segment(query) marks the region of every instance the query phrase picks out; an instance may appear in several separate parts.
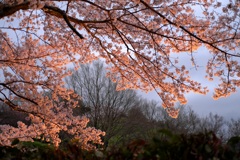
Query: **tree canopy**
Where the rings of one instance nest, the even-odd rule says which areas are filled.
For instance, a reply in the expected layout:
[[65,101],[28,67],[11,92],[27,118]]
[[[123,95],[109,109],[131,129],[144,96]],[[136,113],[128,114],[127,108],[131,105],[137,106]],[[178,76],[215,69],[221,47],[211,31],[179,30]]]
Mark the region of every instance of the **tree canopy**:
[[[99,139],[94,139],[91,134],[99,135],[104,133],[93,129],[86,128],[86,120],[74,121],[70,110],[59,103],[52,103],[58,101],[59,96],[69,100],[70,108],[76,105],[69,95],[74,93],[64,88],[63,77],[69,75],[66,68],[69,63],[73,63],[77,69],[79,63],[86,63],[98,58],[103,58],[109,66],[109,76],[113,81],[117,81],[119,90],[128,88],[148,91],[155,90],[161,99],[166,110],[172,117],[176,117],[179,111],[174,108],[174,103],[178,101],[184,105],[187,101],[184,94],[191,92],[206,94],[208,89],[190,77],[187,67],[178,63],[178,59],[172,56],[172,53],[182,53],[186,52],[190,54],[190,60],[196,68],[194,53],[201,47],[206,47],[211,55],[206,66],[206,78],[211,80],[215,77],[219,77],[219,83],[214,92],[214,99],[230,95],[240,86],[240,73],[239,56],[240,36],[239,29],[240,23],[238,2],[229,0],[226,5],[216,0],[135,0],[131,1],[127,0],[110,1],[100,0],[62,1],[2,0],[0,4],[0,17],[1,21],[0,32],[0,71],[2,75],[0,81],[0,101],[6,103],[13,109],[30,114],[37,124],[32,130],[37,130],[46,135],[39,126],[43,125],[49,129],[50,138],[55,139],[58,130],[63,129],[67,130],[66,126],[71,125],[79,126],[87,130],[78,130],[81,136],[92,137],[82,143],[86,144],[89,139],[98,143]],[[44,95],[45,90],[52,93],[52,99]],[[1,143],[5,143],[6,139],[1,136]],[[32,131],[30,137],[39,135]],[[9,126],[4,126],[4,130],[11,130]],[[19,127],[26,127],[20,122]],[[71,133],[75,133],[74,126]],[[12,135],[17,131],[11,131]],[[9,135],[6,131],[5,136]]]

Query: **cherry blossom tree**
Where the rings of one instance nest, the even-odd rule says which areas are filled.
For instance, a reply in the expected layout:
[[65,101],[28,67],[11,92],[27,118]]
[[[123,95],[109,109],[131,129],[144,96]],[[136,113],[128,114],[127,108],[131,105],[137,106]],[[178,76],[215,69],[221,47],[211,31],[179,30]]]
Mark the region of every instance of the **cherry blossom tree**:
[[[189,60],[197,67],[195,58],[193,54],[201,47],[205,47],[211,55],[206,67],[206,78],[213,80],[216,76],[220,81],[214,92],[214,99],[230,95],[240,86],[240,75],[239,54],[240,38],[239,27],[240,23],[239,12],[240,4],[236,1],[229,0],[227,5],[216,0],[135,0],[131,1],[127,0],[110,1],[100,0],[59,1],[30,0],[1,0],[0,5],[0,17],[1,21],[0,32],[0,67],[1,71],[0,94],[0,100],[9,105],[12,109],[28,113],[33,123],[30,127],[20,122],[18,129],[7,126],[1,126],[1,144],[9,143],[12,137],[22,137],[20,130],[24,130],[24,135],[31,137],[43,134],[58,143],[57,133],[62,129],[68,131],[68,126],[72,126],[69,132],[76,133],[87,147],[88,141],[100,142],[99,135],[104,133],[92,128],[86,128],[87,119],[83,118],[75,119],[71,114],[71,108],[77,105],[69,96],[72,92],[64,88],[63,77],[67,76],[66,68],[69,63],[74,63],[77,69],[79,63],[86,63],[98,58],[103,58],[109,66],[110,74],[108,76],[114,81],[118,81],[118,89],[122,90],[127,88],[140,89],[147,92],[153,90],[157,92],[162,101],[162,105],[172,117],[177,117],[179,111],[173,107],[177,101],[184,105],[187,101],[184,94],[191,92],[206,94],[208,89],[190,77],[187,67],[178,63],[178,59],[171,54],[176,53],[180,55],[184,52],[191,54]],[[57,104],[43,94],[46,91],[51,91],[53,100],[57,101],[59,96],[69,100],[69,108],[62,108],[61,103]],[[18,98],[19,104],[13,102]]]

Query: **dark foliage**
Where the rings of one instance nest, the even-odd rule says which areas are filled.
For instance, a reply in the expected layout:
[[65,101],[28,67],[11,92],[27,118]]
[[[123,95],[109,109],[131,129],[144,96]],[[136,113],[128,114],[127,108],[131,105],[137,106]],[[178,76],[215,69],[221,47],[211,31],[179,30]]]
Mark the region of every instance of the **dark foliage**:
[[105,150],[97,150],[89,151],[81,150],[79,146],[75,143],[68,143],[63,145],[58,148],[55,148],[50,144],[45,143],[37,141],[33,142],[20,142],[16,140],[12,145],[12,147],[0,147],[0,159],[7,160],[15,160],[17,159],[22,160],[29,159],[42,160],[40,159],[49,160],[92,160],[97,159],[102,160],[143,160],[147,159],[156,160],[177,160],[187,160],[191,159],[202,160],[208,159],[235,160],[240,159],[240,137],[233,137],[224,145],[219,138],[212,132],[207,132],[195,134],[188,135],[180,134],[174,134],[168,130],[163,130],[159,131],[157,136],[153,138],[149,143],[143,140],[135,140],[123,147],[116,149],[113,148]]

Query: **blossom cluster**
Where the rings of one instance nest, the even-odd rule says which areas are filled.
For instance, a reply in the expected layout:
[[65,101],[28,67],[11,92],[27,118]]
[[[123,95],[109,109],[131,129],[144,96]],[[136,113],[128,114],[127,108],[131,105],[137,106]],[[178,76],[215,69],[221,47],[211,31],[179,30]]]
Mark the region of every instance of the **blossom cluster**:
[[[157,92],[162,101],[162,105],[172,117],[177,117],[178,110],[173,107],[176,102],[183,104],[187,103],[186,94],[192,92],[206,94],[209,90],[191,77],[185,65],[180,65],[177,58],[172,56],[172,52],[180,55],[186,51],[189,55],[189,60],[197,68],[196,60],[193,53],[200,52],[200,47],[205,47],[211,55],[206,66],[206,78],[210,80],[219,79],[219,85],[215,88],[214,99],[232,94],[240,85],[239,75],[240,71],[239,58],[240,35],[239,28],[239,3],[230,2],[225,5],[213,0],[179,0],[175,1],[159,0],[154,1],[146,0],[131,0],[108,1],[104,0],[92,1],[78,1],[58,2],[48,1],[48,5],[44,5],[44,1],[23,1],[5,0],[4,5],[0,2],[0,18],[6,22],[0,25],[0,71],[3,75],[0,80],[0,101],[9,105],[12,109],[28,113],[32,122],[30,127],[18,122],[18,129],[5,125],[1,127],[0,138],[1,145],[9,144],[11,139],[17,137],[23,140],[42,135],[56,144],[60,143],[57,135],[61,129],[75,135],[87,149],[91,141],[95,143],[100,143],[100,136],[105,133],[93,128],[86,127],[87,119],[83,117],[73,117],[71,109],[77,105],[71,97],[72,93],[64,88],[63,78],[70,74],[67,70],[68,66],[73,64],[77,69],[79,63],[86,63],[98,58],[103,58],[109,66],[109,77],[114,81],[118,82],[118,90],[128,89],[140,89],[147,92],[153,90]],[[202,13],[198,13],[193,8],[201,8]],[[65,99],[67,104],[62,103],[59,99]],[[45,96],[48,92],[52,96]],[[14,103],[19,100],[19,104]]]

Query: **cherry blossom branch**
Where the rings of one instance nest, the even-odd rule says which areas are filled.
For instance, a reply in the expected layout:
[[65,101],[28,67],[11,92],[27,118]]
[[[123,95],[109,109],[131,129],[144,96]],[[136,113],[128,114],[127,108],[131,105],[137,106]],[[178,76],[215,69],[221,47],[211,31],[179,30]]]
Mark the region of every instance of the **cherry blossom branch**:
[[0,85],[6,88],[14,94],[19,97],[32,103],[36,105],[38,105],[38,103],[31,99],[23,96],[17,93],[12,89],[9,87],[4,83],[0,83]]
[[207,41],[199,37],[195,34],[194,34],[188,30],[183,26],[177,24],[173,22],[167,18],[162,14],[157,11],[146,3],[144,0],[140,0],[140,2],[152,11],[168,22],[170,24],[180,28],[185,32],[189,34],[191,36],[203,43],[208,45],[217,50],[227,55],[228,55],[236,57],[240,57],[240,55],[236,55],[234,54],[228,53],[225,51],[214,45],[213,44],[213,43]]
[[28,1],[24,1],[24,2],[19,4],[13,5],[11,5],[0,3],[0,19],[5,17],[8,16],[9,16],[20,10],[25,10],[29,9],[29,6],[30,2]]
[[77,28],[74,28],[71,24],[65,11],[62,10],[56,7],[54,7],[50,6],[46,5],[45,4],[44,9],[48,9],[56,12],[62,15],[62,16],[69,27],[74,33],[80,37],[80,39],[81,39],[85,38],[75,29]]
[[[127,49],[127,50],[131,50],[133,52],[139,57],[141,57],[152,64],[154,67],[155,68],[156,68],[162,73],[173,80],[174,80],[179,83],[185,86],[192,88],[194,88],[194,87],[187,85],[178,79],[175,78],[171,75],[166,72],[165,72],[159,68],[159,67],[150,60],[143,55],[138,53],[135,49],[133,50],[129,48],[129,47],[124,39],[125,38],[128,42],[129,43],[131,44],[130,40],[120,31],[114,26],[113,26],[116,31],[121,39],[122,41],[125,45]],[[145,71],[145,74],[147,74],[149,78],[150,75],[148,74],[149,73]],[[130,57],[133,61],[137,61],[134,59],[133,59],[130,55]],[[135,47],[131,45],[133,48]],[[124,37],[124,38],[122,37],[123,35]],[[146,67],[148,66],[146,65],[145,65]],[[170,59],[169,61],[171,62]],[[163,87],[162,88],[165,90]],[[139,64],[138,62],[137,64]]]
[[[56,17],[60,18],[64,18],[63,15],[64,13],[68,19],[68,21],[73,22],[77,24],[88,23],[106,23],[112,20],[108,19],[102,20],[82,20],[75,18],[71,16],[68,16],[65,11],[57,7],[51,6],[45,4],[43,8],[42,9],[44,12]],[[0,19],[11,15],[20,10],[25,10],[32,9],[29,6],[29,1],[25,1],[25,2],[15,5],[11,5],[3,4],[0,3]]]
[[0,101],[1,101],[6,104],[12,109],[16,111],[23,112],[21,113],[31,114],[39,118],[40,118],[40,119],[53,124],[59,127],[61,127],[60,125],[52,121],[51,120],[52,117],[48,117],[49,119],[50,120],[46,119],[46,115],[39,112],[29,111],[23,109],[18,107],[19,106],[15,104],[9,99],[7,97],[4,93],[0,92],[3,96],[4,96],[5,100],[1,98],[0,97]]
[[[46,5],[41,9],[44,11],[44,12],[56,17],[61,18],[63,18],[63,14],[62,16],[63,13],[66,14],[64,10],[62,10],[57,7]],[[106,23],[112,20],[107,19],[103,20],[82,20],[75,18],[71,16],[66,15],[69,21],[72,22],[73,22],[80,25],[80,24],[89,23]]]

